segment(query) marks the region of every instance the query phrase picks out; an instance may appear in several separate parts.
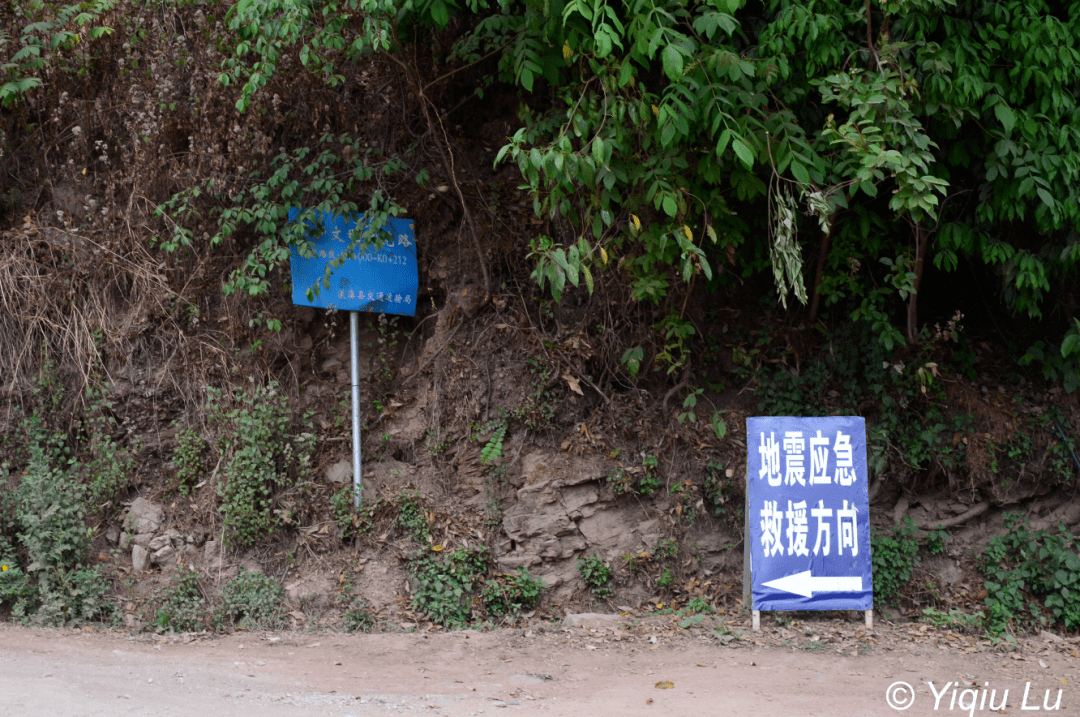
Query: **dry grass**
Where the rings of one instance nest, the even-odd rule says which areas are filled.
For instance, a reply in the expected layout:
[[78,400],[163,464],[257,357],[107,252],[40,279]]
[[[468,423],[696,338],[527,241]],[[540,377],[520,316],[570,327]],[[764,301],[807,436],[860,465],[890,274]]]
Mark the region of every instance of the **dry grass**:
[[[18,228],[0,233],[0,374],[8,417],[15,406],[24,406],[46,366],[61,382],[65,398],[59,410],[71,417],[84,407],[88,387],[122,380],[152,382],[155,393],[164,390],[202,403],[201,387],[211,382],[214,364],[223,369],[227,357],[222,347],[190,331],[187,301],[172,289],[157,262],[138,241],[120,251],[68,230],[25,222]],[[138,374],[141,367],[154,366],[151,376]]]

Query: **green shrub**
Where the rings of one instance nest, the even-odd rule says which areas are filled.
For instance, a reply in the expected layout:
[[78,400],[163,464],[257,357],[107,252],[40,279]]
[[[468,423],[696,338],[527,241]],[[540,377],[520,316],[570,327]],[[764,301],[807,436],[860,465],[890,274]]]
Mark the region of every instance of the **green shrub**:
[[115,605],[105,597],[111,586],[98,569],[85,567],[92,535],[84,523],[87,487],[74,478],[74,473],[56,468],[55,464],[74,467],[74,461],[69,458],[63,434],[49,432],[37,416],[31,416],[23,422],[30,457],[14,499],[16,536],[27,557],[24,570],[14,564],[12,550],[5,540],[5,559],[13,562],[4,573],[5,594],[12,602],[13,616],[38,624],[54,626],[107,619],[115,615]]
[[113,499],[126,487],[135,467],[135,457],[132,452],[117,445],[108,434],[96,434],[89,447],[90,459],[86,465],[89,494],[96,506]]
[[154,623],[158,631],[181,632],[192,632],[203,628],[206,604],[200,592],[197,572],[192,569],[182,569],[178,576],[177,585],[163,592],[161,605],[155,613]]
[[222,394],[210,388],[208,407],[212,420],[224,429],[218,447],[228,457],[218,489],[224,521],[226,543],[233,548],[240,549],[249,547],[276,527],[272,511],[275,493],[295,483],[295,478],[290,478],[290,468],[295,465],[298,477],[308,471],[315,438],[311,434],[303,433],[290,440],[291,415],[286,397],[278,392],[276,382],[265,387],[256,385],[249,391],[233,388],[230,408],[225,406]]
[[613,596],[613,590],[609,584],[614,574],[612,569],[598,554],[592,554],[586,557],[579,558],[577,562],[577,569],[584,581],[587,588],[591,590],[593,596],[599,599],[604,599]]
[[52,626],[108,621],[117,615],[116,604],[107,598],[110,585],[97,566],[57,572],[41,576],[38,587],[39,604],[28,620],[33,624]]
[[27,573],[40,577],[44,574],[74,569],[85,561],[90,544],[90,533],[83,522],[85,487],[73,480],[68,473],[54,469],[45,460],[43,454],[39,453],[33,457],[24,474],[18,492],[17,520],[19,527],[18,538],[28,556]]
[[905,517],[904,522],[894,528],[890,534],[873,532],[871,536],[871,547],[874,599],[875,604],[882,605],[895,602],[901,587],[909,581],[912,571],[919,561],[918,529],[910,517]]
[[112,403],[106,399],[107,385],[89,388],[86,394],[89,405],[82,420],[83,428],[89,437],[85,450],[84,474],[92,505],[99,505],[115,498],[127,485],[135,469],[135,457],[132,451],[118,445],[113,439],[111,433],[116,427],[116,422],[112,415]]
[[1043,530],[1033,532],[1017,513],[1007,513],[1003,525],[1004,534],[991,538],[978,567],[985,577],[988,631],[994,635],[1002,635],[1011,628],[1039,628],[1051,622],[1059,624],[1067,630],[1080,628],[1080,558],[1077,554],[1075,537],[1060,525],[1057,536]]
[[410,579],[412,591],[412,606],[427,615],[433,622],[450,628],[459,629],[468,625],[473,614],[474,592],[488,569],[489,551],[485,548],[459,548],[441,560],[433,555],[429,549],[421,549],[410,562]]
[[226,584],[222,591],[222,604],[219,614],[219,619],[248,630],[263,628],[275,628],[280,625],[282,617],[282,607],[284,595],[281,585],[268,576],[242,569],[238,576]]

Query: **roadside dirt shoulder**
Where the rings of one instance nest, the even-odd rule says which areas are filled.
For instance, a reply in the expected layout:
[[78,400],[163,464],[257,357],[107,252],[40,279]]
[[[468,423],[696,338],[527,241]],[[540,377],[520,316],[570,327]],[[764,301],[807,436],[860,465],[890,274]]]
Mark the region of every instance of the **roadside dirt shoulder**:
[[[648,618],[615,630],[585,627],[515,629],[485,632],[345,634],[331,633],[238,633],[224,637],[193,636],[132,638],[120,632],[50,631],[0,625],[0,680],[5,714],[14,716],[167,714],[200,717],[208,715],[384,715],[408,712],[450,716],[500,713],[504,710],[531,714],[603,717],[641,714],[824,715],[893,715],[886,697],[906,699],[898,681],[912,686],[914,703],[906,715],[963,710],[975,688],[976,712],[984,691],[995,690],[999,706],[1007,688],[1008,711],[1020,709],[1026,688],[1029,702],[1042,708],[1047,691],[1050,707],[1061,689],[1059,714],[1080,715],[1080,692],[1075,692],[1079,662],[1075,642],[1050,636],[1023,641],[1017,650],[1007,654],[949,633],[884,625],[847,645],[833,637],[853,628],[847,622],[818,622],[745,633],[735,620],[726,624],[733,637],[725,644],[712,636],[670,631],[671,620]],[[934,711],[935,696],[946,690]]]

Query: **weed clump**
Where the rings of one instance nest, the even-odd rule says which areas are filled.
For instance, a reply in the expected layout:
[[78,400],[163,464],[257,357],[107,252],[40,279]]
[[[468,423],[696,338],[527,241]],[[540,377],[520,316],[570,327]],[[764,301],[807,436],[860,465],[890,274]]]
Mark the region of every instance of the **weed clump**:
[[189,427],[178,432],[176,439],[177,445],[173,455],[173,462],[176,468],[176,474],[181,494],[188,495],[197,481],[202,472],[205,443],[201,435],[193,428]]
[[346,631],[351,632],[370,632],[374,627],[375,623],[374,619],[368,610],[365,602],[358,598],[356,598],[349,604],[344,613],[343,618],[343,626]]
[[439,545],[432,548],[421,548],[409,564],[413,607],[424,613],[435,623],[454,629],[461,629],[474,622],[490,618],[504,618],[535,607],[546,584],[523,567],[515,574],[497,574],[488,578],[491,568],[491,554],[486,547],[461,547],[442,557]]
[[263,628],[279,628],[282,618],[282,607],[284,596],[282,586],[268,576],[254,572],[243,570],[222,589],[222,605],[216,616],[218,624],[228,622],[235,626],[249,630]]
[[482,593],[482,597],[485,607],[490,615],[498,617],[531,609],[537,604],[540,594],[546,586],[542,580],[531,575],[526,568],[521,567],[516,574],[507,574],[498,579],[487,580]]
[[425,614],[436,623],[450,628],[461,629],[468,625],[473,612],[473,594],[483,576],[487,573],[489,553],[485,547],[457,549],[441,560],[433,555],[430,549],[421,549],[410,562],[410,578],[412,586],[412,606]]
[[180,572],[175,586],[165,591],[161,605],[155,613],[154,624],[158,632],[192,632],[201,629],[204,625],[206,603],[199,590],[198,574],[193,569],[187,569]]

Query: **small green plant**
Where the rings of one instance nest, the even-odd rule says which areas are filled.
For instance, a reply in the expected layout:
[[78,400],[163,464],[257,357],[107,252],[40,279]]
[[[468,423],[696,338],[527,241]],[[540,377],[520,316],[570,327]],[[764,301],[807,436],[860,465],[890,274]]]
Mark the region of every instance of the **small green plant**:
[[666,589],[672,586],[677,582],[670,567],[665,567],[665,568],[661,576],[656,583],[656,587],[660,589]]
[[704,598],[699,596],[690,599],[685,607],[685,610],[691,613],[711,614],[715,611]]
[[680,424],[688,421],[692,423],[696,423],[697,419],[696,407],[699,399],[704,392],[704,388],[698,388],[690,391],[685,398],[683,404],[684,411],[679,413],[677,419]]
[[615,495],[623,495],[632,492],[633,488],[632,481],[626,472],[621,467],[614,467],[609,473],[607,477],[607,483]]
[[200,434],[194,428],[190,427],[178,432],[176,437],[177,445],[173,454],[173,462],[176,467],[176,475],[179,485],[179,489],[182,495],[188,495],[202,474],[205,442]]
[[625,553],[621,556],[626,563],[631,574],[636,574],[641,565],[646,562],[651,558],[651,555],[645,551],[642,551],[636,554]]
[[397,524],[408,532],[417,543],[425,543],[430,534],[430,529],[426,513],[423,508],[421,495],[414,490],[405,489],[398,497],[396,502],[398,511]]
[[89,447],[90,460],[85,464],[89,478],[88,490],[96,505],[115,498],[127,484],[133,473],[135,465],[135,457],[133,452],[118,446],[108,434],[96,434]]
[[203,628],[206,604],[200,592],[197,572],[192,569],[181,569],[177,577],[177,584],[162,593],[160,607],[156,610],[153,623],[157,632],[192,632]]
[[398,327],[398,317],[379,313],[377,319],[377,329],[379,337],[377,341],[379,347],[372,360],[372,374],[383,383],[389,382],[393,378],[394,354],[402,331]]
[[[694,614],[692,615],[685,616],[676,623],[682,628],[686,629],[694,626],[699,625],[709,618],[707,614]],[[685,615],[685,611],[679,611],[679,614]]]
[[747,632],[744,629],[732,630],[726,625],[721,624],[713,632],[713,636],[722,644],[727,644],[739,638]]
[[890,534],[872,532],[871,543],[874,599],[877,604],[894,604],[901,588],[910,579],[912,571],[919,561],[918,529],[910,517],[905,517],[904,522],[894,528]]
[[444,454],[449,449],[451,442],[448,438],[444,440],[440,440],[441,433],[441,429],[427,429],[425,444],[430,455],[437,456]]
[[486,465],[498,459],[502,455],[504,438],[509,424],[506,420],[496,422],[490,437],[481,452],[480,456],[481,464]]
[[538,603],[540,594],[547,587],[542,580],[531,575],[526,568],[521,567],[516,574],[506,574],[486,581],[482,594],[484,605],[489,615],[499,617],[531,609]]
[[670,538],[660,540],[654,547],[653,550],[654,555],[658,557],[670,557],[675,556],[678,552],[678,545],[676,541]]
[[580,558],[577,562],[577,569],[585,583],[586,587],[591,590],[594,597],[598,599],[610,598],[614,593],[610,583],[613,576],[613,569],[596,553]]
[[248,630],[263,628],[274,628],[280,625],[282,617],[282,607],[284,595],[281,585],[266,575],[246,570],[242,571],[222,589],[222,605],[218,613],[219,619]]
[[623,353],[620,359],[620,363],[624,366],[632,379],[639,373],[644,356],[644,348],[637,346],[628,349]]
[[650,495],[660,488],[662,484],[655,473],[658,467],[658,459],[652,454],[645,456],[642,462],[642,468],[643,474],[638,486],[638,492],[644,495]]
[[732,519],[741,516],[740,501],[734,499],[737,494],[733,480],[729,473],[729,469],[725,469],[721,463],[711,461],[706,463],[702,494],[706,505],[711,506],[712,513],[717,516]]
[[935,530],[931,531],[926,538],[926,545],[928,552],[932,555],[940,555],[944,553],[946,549],[946,543],[952,539],[946,531],[939,527]]

